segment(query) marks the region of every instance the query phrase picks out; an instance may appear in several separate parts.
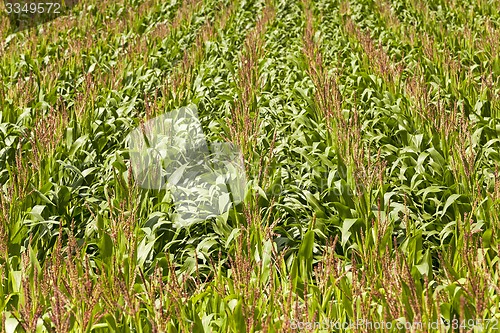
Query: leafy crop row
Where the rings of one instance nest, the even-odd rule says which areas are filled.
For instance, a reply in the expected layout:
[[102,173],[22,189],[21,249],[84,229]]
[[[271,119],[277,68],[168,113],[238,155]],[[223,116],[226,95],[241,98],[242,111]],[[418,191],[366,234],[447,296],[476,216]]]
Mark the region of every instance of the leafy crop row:
[[[333,1],[238,0],[192,0],[163,2],[154,0],[121,0],[78,4],[68,15],[19,33],[10,31],[4,13],[0,17],[0,306],[5,332],[185,332],[404,331],[404,324],[424,323],[429,331],[462,331],[495,332],[500,318],[499,260],[500,144],[498,139],[500,107],[499,7],[496,1],[351,0]],[[169,190],[140,188],[134,176],[126,135],[148,121],[178,108],[196,106],[207,141],[228,141],[240,146],[248,180],[245,199],[224,213],[197,223],[174,223],[175,202]],[[353,327],[319,327],[313,323],[361,323],[386,323],[385,328]]]

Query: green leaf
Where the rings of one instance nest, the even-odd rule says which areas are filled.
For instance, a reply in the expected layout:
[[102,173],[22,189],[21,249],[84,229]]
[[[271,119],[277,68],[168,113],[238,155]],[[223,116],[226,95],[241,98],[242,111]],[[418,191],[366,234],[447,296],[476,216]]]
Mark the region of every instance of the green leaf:
[[452,194],[447,200],[444,206],[443,210],[441,214],[441,218],[442,217],[446,214],[448,208],[457,201],[457,199],[463,196],[460,194]]
[[358,219],[348,218],[350,219],[345,219],[342,225],[341,232],[341,245],[344,247],[347,242],[352,234],[350,230],[353,225],[358,221]]
[[19,324],[19,322],[14,317],[10,317],[5,320],[5,332],[8,333],[13,333],[15,332],[17,327]]
[[114,251],[114,247],[113,242],[109,234],[105,232],[105,233],[102,234],[100,243],[101,257],[104,259],[109,259],[111,258]]

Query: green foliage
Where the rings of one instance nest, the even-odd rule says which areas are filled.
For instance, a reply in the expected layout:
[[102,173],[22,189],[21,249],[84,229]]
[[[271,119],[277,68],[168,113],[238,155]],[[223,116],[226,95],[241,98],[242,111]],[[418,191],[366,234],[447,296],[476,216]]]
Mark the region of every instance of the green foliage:
[[[404,324],[425,325],[420,331],[459,331],[496,332],[500,318],[499,262],[500,146],[499,138],[500,8],[496,1],[349,0],[337,1],[173,0],[120,0],[77,4],[68,15],[19,33],[2,29],[0,59],[0,307],[4,332],[225,332],[356,331],[352,328],[319,327],[313,323],[391,323],[392,329],[357,328],[362,331],[404,331]],[[248,180],[245,200],[220,215],[192,224],[174,224],[175,201],[167,189],[141,189],[134,178],[126,137],[133,130],[151,118],[190,104],[195,104],[208,142],[227,140],[242,146]],[[0,27],[9,19],[0,15]]]

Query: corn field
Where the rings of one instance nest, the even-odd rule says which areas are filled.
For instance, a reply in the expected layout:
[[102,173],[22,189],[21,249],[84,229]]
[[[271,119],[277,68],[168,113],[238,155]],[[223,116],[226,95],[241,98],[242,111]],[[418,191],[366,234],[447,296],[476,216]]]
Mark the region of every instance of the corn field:
[[0,5],[0,332],[500,332],[500,4],[499,0],[145,0],[73,1],[64,12],[26,26],[15,25],[8,0]]

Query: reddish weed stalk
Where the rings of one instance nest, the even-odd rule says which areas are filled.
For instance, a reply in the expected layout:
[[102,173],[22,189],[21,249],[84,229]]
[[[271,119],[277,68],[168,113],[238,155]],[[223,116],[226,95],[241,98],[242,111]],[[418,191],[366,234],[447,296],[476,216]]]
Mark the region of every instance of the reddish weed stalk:
[[[163,87],[163,95],[166,96],[172,95],[174,99],[182,103],[185,100],[190,96],[193,77],[193,73],[195,65],[202,60],[204,55],[206,42],[215,38],[217,31],[223,30],[227,22],[227,17],[230,17],[235,11],[235,4],[232,2],[229,6],[225,6],[218,11],[214,21],[207,20],[201,28],[197,35],[193,46],[185,50],[181,62],[173,70]],[[154,114],[156,114],[156,108],[155,110]]]
[[375,68],[375,72],[383,78],[386,83],[395,85],[400,78],[403,71],[403,67],[402,63],[395,65],[391,60],[387,53],[384,50],[383,45],[379,42],[377,46],[370,36],[369,32],[363,31],[348,17],[345,22],[345,28],[348,34],[355,37],[359,42],[363,48],[365,53],[367,56],[369,61]]
[[256,105],[260,87],[260,79],[258,63],[264,51],[263,46],[264,42],[263,38],[265,33],[268,22],[274,18],[275,12],[271,4],[268,2],[263,10],[262,15],[256,24],[255,28],[250,31],[246,37],[244,44],[243,51],[240,56],[240,67],[238,71],[237,82],[239,90],[239,97],[232,111],[232,118],[230,124],[230,132],[232,141],[237,143],[241,148],[246,159],[253,156],[253,149],[256,143],[257,138],[260,125],[259,114],[259,110]]
[[316,32],[313,26],[314,22],[313,14],[308,1],[304,0],[303,5],[305,9],[306,24],[304,32],[303,43],[303,54],[305,55],[307,63],[307,71],[315,87],[315,96],[320,112],[321,117],[325,119],[328,130],[332,134],[341,124],[342,120],[342,98],[337,85],[337,77],[329,73],[324,63],[319,43],[315,40]]

